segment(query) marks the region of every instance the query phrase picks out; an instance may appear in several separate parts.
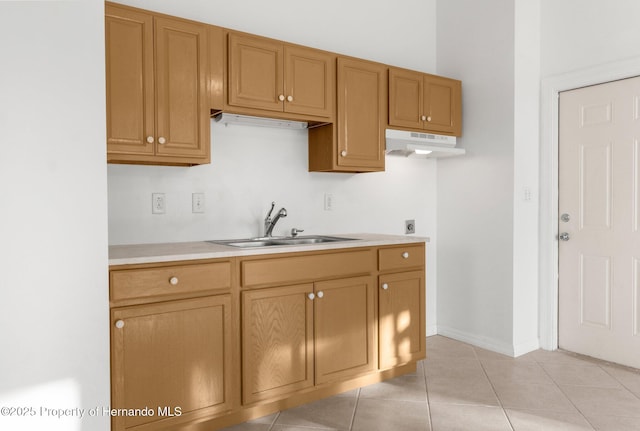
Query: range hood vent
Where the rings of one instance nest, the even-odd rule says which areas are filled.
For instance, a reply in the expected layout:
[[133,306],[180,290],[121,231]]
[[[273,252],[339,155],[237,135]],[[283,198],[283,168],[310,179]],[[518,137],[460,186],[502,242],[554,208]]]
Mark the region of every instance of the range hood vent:
[[219,122],[226,125],[234,124],[263,127],[278,128],[284,129],[299,130],[306,129],[309,125],[305,122],[277,119],[259,117],[226,113],[220,113],[214,117],[215,121]]
[[403,131],[390,129],[386,129],[386,155],[399,155],[407,157],[429,158],[446,157],[461,155],[465,154],[465,150],[461,148],[456,148],[456,137],[452,136],[440,135],[419,132]]

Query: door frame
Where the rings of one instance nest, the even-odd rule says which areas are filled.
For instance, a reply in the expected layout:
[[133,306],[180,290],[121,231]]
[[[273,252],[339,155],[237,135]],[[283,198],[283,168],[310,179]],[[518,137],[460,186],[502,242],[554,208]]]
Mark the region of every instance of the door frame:
[[558,209],[559,187],[558,179],[559,119],[559,96],[560,92],[632,77],[640,76],[640,56],[629,59],[607,63],[545,78],[541,81],[540,162],[539,173],[540,177],[539,238],[539,302],[539,331],[540,347],[546,350],[556,350],[558,346],[558,295],[559,289],[558,276],[559,272],[558,249],[559,244]]

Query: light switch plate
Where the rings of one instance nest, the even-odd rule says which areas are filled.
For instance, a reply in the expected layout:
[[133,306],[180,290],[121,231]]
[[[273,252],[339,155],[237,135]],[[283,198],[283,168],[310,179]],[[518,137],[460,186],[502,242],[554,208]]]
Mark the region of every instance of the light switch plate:
[[192,193],[192,213],[204,213],[205,211],[205,194],[203,193]]

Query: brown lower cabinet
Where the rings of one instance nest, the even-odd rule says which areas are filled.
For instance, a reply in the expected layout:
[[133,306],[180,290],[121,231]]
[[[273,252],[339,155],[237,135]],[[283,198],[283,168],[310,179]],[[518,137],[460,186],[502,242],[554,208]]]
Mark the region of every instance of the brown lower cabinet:
[[243,400],[245,404],[290,394],[297,390],[366,373],[375,370],[374,339],[374,283],[372,277],[368,276],[284,287],[279,287],[246,291],[242,293],[243,319],[242,337],[243,341]]
[[110,269],[112,392],[112,431],[149,431],[154,430],[210,431],[413,371],[416,362],[424,357],[424,243],[415,243],[405,246],[369,247],[152,264],[115,266]]

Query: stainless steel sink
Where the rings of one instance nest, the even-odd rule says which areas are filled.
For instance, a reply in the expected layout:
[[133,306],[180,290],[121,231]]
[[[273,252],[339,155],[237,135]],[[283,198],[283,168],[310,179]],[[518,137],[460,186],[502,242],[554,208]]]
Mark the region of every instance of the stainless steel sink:
[[307,236],[287,237],[266,237],[242,239],[222,240],[212,240],[207,242],[223,245],[244,248],[251,248],[277,246],[314,244],[355,240],[352,238],[336,237],[328,236],[311,235]]

